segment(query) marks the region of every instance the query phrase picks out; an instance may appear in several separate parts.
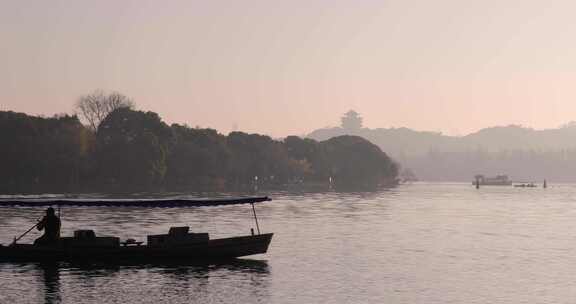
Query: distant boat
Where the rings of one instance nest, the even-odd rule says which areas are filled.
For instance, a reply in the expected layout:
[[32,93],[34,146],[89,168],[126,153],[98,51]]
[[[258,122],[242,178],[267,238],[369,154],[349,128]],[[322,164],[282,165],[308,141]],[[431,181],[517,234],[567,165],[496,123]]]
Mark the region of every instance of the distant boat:
[[519,184],[515,184],[514,187],[520,187],[525,188],[523,187],[532,188],[537,187],[537,185],[533,183],[521,183]]
[[498,175],[494,177],[486,177],[483,175],[477,175],[476,174],[475,179],[472,183],[474,185],[478,185],[499,186],[508,186],[512,185],[512,182],[507,175]]

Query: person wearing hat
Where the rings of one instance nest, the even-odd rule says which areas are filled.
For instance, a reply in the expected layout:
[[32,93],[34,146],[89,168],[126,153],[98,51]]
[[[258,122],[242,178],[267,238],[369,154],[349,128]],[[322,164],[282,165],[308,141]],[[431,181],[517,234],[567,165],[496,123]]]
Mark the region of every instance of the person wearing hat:
[[34,245],[49,245],[57,243],[60,236],[61,221],[55,214],[54,208],[50,207],[46,210],[46,214],[36,227],[39,231],[44,230],[44,234],[39,238],[35,240]]

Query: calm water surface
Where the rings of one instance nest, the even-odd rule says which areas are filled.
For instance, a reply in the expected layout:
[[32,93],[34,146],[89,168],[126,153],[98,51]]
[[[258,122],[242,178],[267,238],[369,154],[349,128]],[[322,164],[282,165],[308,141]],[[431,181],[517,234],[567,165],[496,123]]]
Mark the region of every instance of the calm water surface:
[[[257,206],[262,231],[275,233],[269,252],[222,265],[86,265],[0,264],[0,303],[459,303],[572,303],[576,297],[576,185],[552,185],[547,189],[537,188],[487,187],[477,190],[469,184],[411,184],[386,191],[362,193],[269,193],[275,201]],[[71,208],[63,209],[63,235],[78,229],[94,229],[97,234],[142,239],[150,233],[165,233],[170,226],[189,225],[193,231],[207,231],[214,237],[248,234],[254,225],[249,205],[191,209]],[[32,225],[44,211],[34,208],[0,208],[0,242],[5,244]],[[36,233],[25,240],[31,241],[40,234]]]

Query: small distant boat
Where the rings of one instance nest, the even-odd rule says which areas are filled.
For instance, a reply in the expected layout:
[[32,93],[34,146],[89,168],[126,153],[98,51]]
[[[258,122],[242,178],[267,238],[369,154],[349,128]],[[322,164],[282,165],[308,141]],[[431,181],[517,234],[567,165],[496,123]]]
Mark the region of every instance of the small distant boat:
[[477,175],[476,174],[475,179],[472,183],[474,185],[478,185],[483,186],[481,185],[496,186],[508,186],[512,185],[512,182],[507,175],[498,175],[494,177],[486,177],[483,175]]
[[[121,242],[118,237],[99,237],[91,230],[81,230],[75,231],[73,236],[60,238],[57,243],[51,245],[19,244],[17,238],[8,246],[0,245],[0,261],[115,261],[141,261],[145,262],[168,261],[175,261],[192,262],[231,259],[250,255],[266,253],[274,233],[261,233],[256,214],[254,203],[270,201],[269,197],[253,197],[251,198],[204,200],[186,200],[182,199],[160,200],[151,199],[137,200],[0,200],[0,207],[45,207],[49,206],[64,207],[74,206],[89,207],[146,207],[169,208],[198,207],[243,204],[251,204],[256,223],[257,235],[252,228],[249,235],[215,239],[210,239],[208,233],[189,233],[189,227],[172,227],[167,234],[153,235],[147,236],[147,244],[130,239]],[[35,224],[28,232],[37,226]]]
[[533,183],[522,183],[518,184],[515,184],[514,187],[530,188],[534,188],[538,186],[537,185]]

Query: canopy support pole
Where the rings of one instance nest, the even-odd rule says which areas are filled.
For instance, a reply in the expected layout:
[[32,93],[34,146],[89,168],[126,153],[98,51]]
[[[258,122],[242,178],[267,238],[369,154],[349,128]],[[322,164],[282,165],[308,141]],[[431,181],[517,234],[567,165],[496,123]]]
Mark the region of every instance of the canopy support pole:
[[258,221],[256,214],[255,207],[254,208],[254,203],[251,203],[253,211],[255,221],[257,229],[258,235],[260,235],[260,231]]

